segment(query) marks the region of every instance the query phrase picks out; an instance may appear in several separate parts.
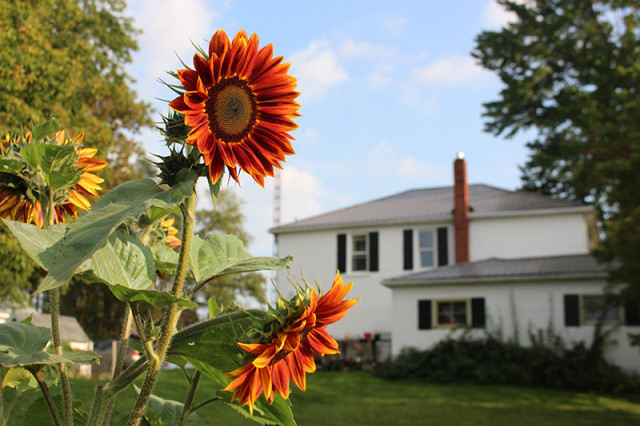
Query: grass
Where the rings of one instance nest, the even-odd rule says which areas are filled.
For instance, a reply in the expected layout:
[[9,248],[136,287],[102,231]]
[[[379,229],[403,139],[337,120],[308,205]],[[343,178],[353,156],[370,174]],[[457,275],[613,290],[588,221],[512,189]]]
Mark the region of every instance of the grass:
[[[492,425],[501,424],[536,425],[640,425],[640,394],[624,398],[577,392],[499,386],[459,385],[440,385],[411,382],[390,382],[374,377],[368,372],[354,371],[350,372],[319,372],[308,376],[307,391],[293,390],[291,398],[297,423],[302,426],[377,425],[391,425],[396,426],[422,424],[437,425]],[[198,411],[202,425],[256,425],[219,403],[213,403]],[[160,382],[155,393],[163,398],[183,400],[186,384],[180,371],[161,371]],[[127,389],[118,395],[112,424],[119,425],[129,413],[135,398],[134,389]],[[89,409],[96,381],[75,379],[72,384],[75,398],[83,400],[83,409]],[[196,403],[214,395],[214,388],[203,378],[196,397]]]

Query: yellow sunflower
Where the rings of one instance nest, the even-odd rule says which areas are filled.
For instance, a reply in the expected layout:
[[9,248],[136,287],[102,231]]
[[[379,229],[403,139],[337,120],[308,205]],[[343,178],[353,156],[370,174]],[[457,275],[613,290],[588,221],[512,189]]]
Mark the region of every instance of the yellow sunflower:
[[268,45],[258,50],[258,36],[253,34],[249,39],[244,31],[239,31],[231,43],[224,31],[220,30],[213,35],[208,47],[208,59],[196,53],[193,60],[195,69],[178,69],[178,77],[186,92],[172,101],[168,106],[185,116],[185,124],[191,128],[186,141],[191,145],[196,146],[203,156],[212,182],[217,182],[226,165],[232,177],[238,182],[237,167],[251,175],[255,181],[264,187],[264,176],[273,176],[274,167],[281,168],[280,162],[285,161],[285,156],[295,153],[290,144],[293,139],[288,132],[298,127],[291,119],[298,116],[299,105],[294,99],[300,94],[295,91],[296,79],[288,74],[290,64],[282,62],[282,57],[273,58],[273,45]]
[[[102,188],[98,185],[105,180],[92,173],[102,169],[107,165],[106,161],[94,158],[97,149],[80,147],[85,133],[79,134],[71,140],[67,139],[64,130],[56,133],[55,140],[58,145],[65,145],[73,143],[79,156],[75,166],[81,169],[81,179],[75,184],[74,188],[68,190],[67,196],[54,205],[55,212],[54,223],[64,222],[65,214],[77,218],[77,208],[85,210],[91,208],[87,196],[99,197],[98,191]],[[37,227],[42,227],[44,223],[44,214],[40,201],[33,195],[33,191],[25,181],[9,173],[0,173],[0,217],[28,223],[33,222]],[[31,133],[27,133],[24,137],[11,138],[8,134],[2,141],[1,146],[2,157],[7,156],[12,146],[24,143],[32,143]]]
[[177,237],[178,229],[173,226],[175,219],[174,217],[170,217],[162,220],[161,222],[161,226],[163,230],[167,236],[163,240],[169,248],[173,248],[181,246],[181,239]]

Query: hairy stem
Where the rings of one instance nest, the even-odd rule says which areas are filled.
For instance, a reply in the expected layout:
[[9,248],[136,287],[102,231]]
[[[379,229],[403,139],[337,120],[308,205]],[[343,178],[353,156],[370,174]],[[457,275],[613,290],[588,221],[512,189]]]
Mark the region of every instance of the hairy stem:
[[[52,340],[56,354],[63,355],[61,338],[59,326],[60,304],[60,295],[59,288],[51,290],[51,318]],[[68,426],[72,426],[72,415],[73,411],[71,397],[71,393],[68,375],[65,363],[59,363],[58,367],[60,375],[60,380],[62,388],[64,412],[64,424]]]
[[[52,341],[56,355],[63,355],[61,338],[59,325],[60,307],[60,290],[57,288],[50,291],[51,299],[51,321]],[[63,396],[64,416],[64,424],[67,426],[72,426],[72,416],[73,410],[72,406],[71,393],[66,365],[59,362],[58,367]],[[46,221],[44,227],[47,228],[53,225],[55,221],[54,192],[49,187],[48,194],[48,205]]]
[[190,384],[188,392],[186,396],[183,408],[180,419],[179,426],[186,426],[188,418],[191,413],[191,409],[199,381],[201,376],[201,372],[199,370],[195,372],[193,377],[189,380]]
[[[120,373],[122,372],[131,328],[132,324],[132,314],[129,306],[125,306],[125,314],[122,325],[117,354],[116,362],[112,377],[112,381],[119,377]],[[115,399],[112,395],[108,400],[108,404],[104,415],[103,426],[108,426]]]
[[[155,351],[155,357],[149,359],[149,368],[141,390],[128,422],[128,426],[137,426],[139,423],[156,381],[162,363],[164,359],[181,312],[180,308],[177,303],[172,303],[164,310],[161,329],[161,334],[156,344]],[[190,195],[180,206],[183,218],[183,232],[180,253],[174,281],[170,293],[177,298],[182,296],[188,265],[194,226],[195,204],[195,195]]]
[[29,370],[35,378],[39,385],[53,419],[56,426],[62,426],[63,424],[62,420],[48,388],[45,378],[43,374],[40,370],[33,370],[29,369]]

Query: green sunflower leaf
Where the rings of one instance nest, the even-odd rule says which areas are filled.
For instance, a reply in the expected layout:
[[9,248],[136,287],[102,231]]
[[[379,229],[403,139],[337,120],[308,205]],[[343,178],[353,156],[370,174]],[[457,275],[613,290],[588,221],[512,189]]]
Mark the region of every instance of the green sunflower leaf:
[[30,143],[21,148],[21,155],[26,163],[33,169],[41,173],[47,185],[53,192],[70,188],[74,186],[81,178],[81,171],[76,165],[78,158],[78,154],[74,146],[66,145],[61,146],[41,143]]
[[17,239],[22,247],[40,267],[46,270],[50,269],[53,265],[55,261],[55,251],[49,250],[63,239],[68,229],[68,225],[63,224],[53,225],[46,229],[41,229],[32,224],[3,219],[4,223]]
[[83,263],[105,244],[108,238],[115,229],[126,220],[130,218],[136,219],[154,206],[169,210],[180,204],[187,197],[193,194],[196,177],[196,173],[192,172],[176,185],[170,188],[162,187],[150,179],[143,179],[127,182],[115,188],[107,193],[88,211],[81,215],[74,223],[70,225],[64,238],[49,248],[53,256],[54,262],[47,275],[42,281],[36,293],[60,287],[68,281]]
[[138,302],[145,302],[159,308],[162,308],[172,303],[176,303],[180,306],[187,308],[194,308],[198,307],[198,304],[187,299],[175,297],[169,293],[150,289],[146,290],[142,289],[135,289],[118,285],[108,285],[111,291],[119,300],[131,303]]
[[151,250],[155,264],[156,269],[160,271],[166,275],[175,275],[175,273],[177,266],[179,255],[175,250],[169,248],[163,244],[159,244],[151,248]]
[[288,267],[293,258],[289,256],[281,258],[271,257],[253,257],[246,249],[240,239],[233,235],[217,233],[212,233],[204,240],[194,234],[190,255],[190,264],[195,279],[199,283],[225,275],[266,270],[280,270]]
[[[176,401],[161,398],[155,395],[151,395],[147,404],[145,415],[151,418],[149,420],[162,421],[161,425],[174,426],[179,426],[184,404]],[[187,420],[186,425],[194,425],[198,423],[198,414],[192,413]],[[134,390],[138,395],[141,391],[137,386],[133,385]]]
[[123,232],[117,230],[109,238],[106,245],[95,252],[90,260],[81,267],[89,269],[100,279],[111,286],[118,285],[133,289],[151,289],[155,284],[155,263],[149,249],[138,240]]
[[72,352],[62,355],[47,353],[44,349],[51,338],[51,332],[48,328],[35,326],[27,323],[23,323],[9,322],[11,323],[0,324],[0,365],[7,367],[14,367],[60,363],[89,364],[99,359],[99,355],[93,352],[87,351],[80,351]]

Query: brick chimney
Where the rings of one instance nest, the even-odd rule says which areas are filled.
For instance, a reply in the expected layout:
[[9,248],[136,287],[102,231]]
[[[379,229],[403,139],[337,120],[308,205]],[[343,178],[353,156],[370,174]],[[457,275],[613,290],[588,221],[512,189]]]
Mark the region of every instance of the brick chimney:
[[455,236],[455,259],[456,263],[464,263],[469,261],[469,226],[468,213],[470,212],[469,197],[469,190],[467,180],[466,165],[463,152],[459,152],[457,158],[454,162],[454,208],[453,212],[454,216]]

